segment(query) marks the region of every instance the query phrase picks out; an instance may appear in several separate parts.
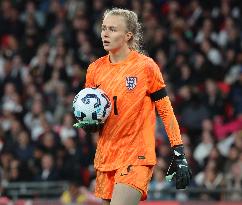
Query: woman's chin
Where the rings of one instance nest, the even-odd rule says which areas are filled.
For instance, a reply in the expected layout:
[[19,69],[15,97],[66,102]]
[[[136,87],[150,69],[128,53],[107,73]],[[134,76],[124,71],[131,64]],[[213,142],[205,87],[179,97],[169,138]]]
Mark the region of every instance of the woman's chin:
[[109,47],[104,47],[104,50],[108,51],[106,52],[111,52],[113,49]]

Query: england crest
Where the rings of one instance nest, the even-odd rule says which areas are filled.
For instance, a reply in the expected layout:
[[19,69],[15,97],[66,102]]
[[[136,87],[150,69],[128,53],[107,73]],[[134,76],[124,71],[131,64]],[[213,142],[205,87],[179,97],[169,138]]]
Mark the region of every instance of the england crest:
[[137,83],[137,77],[126,77],[126,88],[127,86],[128,90],[132,90],[136,87]]

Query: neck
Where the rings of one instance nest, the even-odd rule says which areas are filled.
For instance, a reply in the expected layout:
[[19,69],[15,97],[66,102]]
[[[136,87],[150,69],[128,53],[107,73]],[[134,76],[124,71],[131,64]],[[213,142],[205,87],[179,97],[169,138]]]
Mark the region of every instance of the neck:
[[125,59],[126,59],[131,51],[130,48],[126,47],[124,47],[116,51],[109,51],[110,59],[111,62],[113,63],[117,63],[124,60]]

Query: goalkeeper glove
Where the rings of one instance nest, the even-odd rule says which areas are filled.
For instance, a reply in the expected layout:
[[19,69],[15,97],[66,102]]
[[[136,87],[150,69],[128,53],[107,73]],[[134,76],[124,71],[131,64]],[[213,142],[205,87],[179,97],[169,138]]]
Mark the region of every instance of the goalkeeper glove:
[[[174,157],[168,169],[168,173],[167,171],[168,176],[166,176],[166,179],[170,181],[173,177],[173,176],[175,177],[176,187],[178,189],[185,189],[190,183],[190,179],[191,181],[192,174],[187,162],[186,157],[185,159],[184,149],[183,145],[177,145],[179,146],[174,146],[173,149]],[[170,169],[173,162],[174,160],[174,171],[170,176],[169,173]]]
[[96,132],[100,130],[103,126],[103,123],[100,123],[95,121],[91,122],[79,121],[73,125],[76,128],[81,128],[85,130],[87,132]]

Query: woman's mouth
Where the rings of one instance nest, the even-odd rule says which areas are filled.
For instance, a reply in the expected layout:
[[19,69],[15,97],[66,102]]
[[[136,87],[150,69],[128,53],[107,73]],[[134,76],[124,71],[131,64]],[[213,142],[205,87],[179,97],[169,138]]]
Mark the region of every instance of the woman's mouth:
[[104,40],[103,43],[104,45],[108,45],[110,42],[106,40]]

